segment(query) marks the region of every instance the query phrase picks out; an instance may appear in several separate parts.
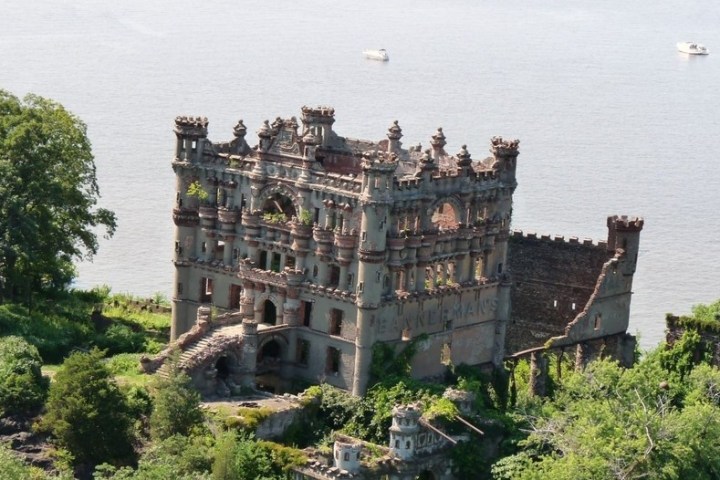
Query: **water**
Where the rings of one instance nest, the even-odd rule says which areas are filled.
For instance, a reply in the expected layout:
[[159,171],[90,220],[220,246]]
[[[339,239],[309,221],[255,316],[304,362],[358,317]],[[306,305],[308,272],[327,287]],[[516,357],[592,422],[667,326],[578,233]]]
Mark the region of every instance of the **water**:
[[[184,1],[3,0],[0,22],[0,87],[21,96],[30,91],[59,101],[86,122],[96,157],[103,206],[116,211],[120,224],[115,238],[104,242],[93,262],[79,264],[79,287],[107,283],[116,291],[145,295],[170,292],[174,179],[170,164],[174,149],[173,120],[177,114],[206,115],[210,120],[210,139],[230,140],[232,126],[242,117],[252,132],[268,117],[298,115],[301,105],[327,104],[336,107],[336,129],[340,135],[381,140],[394,118],[403,126],[405,145],[428,143],[437,126],[443,126],[451,153],[465,143],[476,160],[486,156],[491,135],[521,138],[521,152],[512,226],[527,231],[604,239],[607,214],[641,214],[646,220],[634,290],[631,331],[640,332],[642,345],[650,347],[662,339],[665,312],[686,313],[693,304],[720,298],[720,229],[716,195],[720,190],[720,96],[715,80],[720,77],[720,6],[711,2],[670,0],[659,4],[621,0],[529,3],[515,0],[455,1],[414,0],[350,2],[307,0],[190,2]],[[676,53],[676,41],[697,40],[718,52],[702,59]],[[388,48],[390,63],[365,61],[359,53],[367,48]]]

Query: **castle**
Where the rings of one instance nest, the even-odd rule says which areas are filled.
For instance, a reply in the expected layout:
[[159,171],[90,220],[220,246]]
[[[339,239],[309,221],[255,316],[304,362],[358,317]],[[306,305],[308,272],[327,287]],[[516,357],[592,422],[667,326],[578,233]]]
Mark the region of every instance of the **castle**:
[[[500,366],[512,353],[537,347],[577,348],[580,359],[607,351],[607,339],[613,339],[612,353],[622,356],[629,344],[626,337],[631,289],[642,219],[608,218],[609,237],[606,244],[510,232],[512,196],[516,186],[518,140],[490,139],[490,157],[475,161],[464,145],[454,156],[445,152],[446,138],[440,127],[430,139],[430,148],[402,147],[403,132],[396,120],[388,129],[386,138],[376,142],[339,136],[334,130],[334,109],[302,107],[302,117],[266,121],[258,131],[258,145],[251,147],[246,140],[247,127],[239,120],[230,142],[214,143],[209,140],[206,117],[178,117],[175,122],[176,148],[172,165],[176,175],[176,204],[172,214],[176,227],[174,262],[176,271],[171,338],[182,350],[181,363],[204,394],[233,393],[235,388],[255,386],[280,393],[296,382],[326,382],[361,396],[369,384],[374,344],[387,344],[397,351],[414,340],[418,351],[412,362],[412,376],[433,377],[442,375],[449,364]],[[165,357],[146,363],[147,371],[157,369]]]

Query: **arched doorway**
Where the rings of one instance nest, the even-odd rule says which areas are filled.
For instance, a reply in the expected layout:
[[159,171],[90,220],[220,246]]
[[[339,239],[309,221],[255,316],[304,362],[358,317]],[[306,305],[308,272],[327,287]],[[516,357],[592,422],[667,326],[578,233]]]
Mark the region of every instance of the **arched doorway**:
[[273,339],[264,344],[258,353],[257,360],[258,364],[271,362],[269,363],[279,362],[282,356],[282,348],[280,344],[277,340]]
[[217,378],[221,380],[225,380],[229,377],[230,369],[228,363],[228,359],[226,356],[222,356],[216,361],[215,368],[217,372]]
[[283,346],[279,340],[273,338],[262,345],[257,354],[255,382],[257,389],[274,393],[280,393],[281,389],[282,381],[280,377],[281,362],[283,354]]
[[269,300],[265,300],[263,310],[263,323],[272,325],[276,325],[277,321],[277,310],[274,303]]

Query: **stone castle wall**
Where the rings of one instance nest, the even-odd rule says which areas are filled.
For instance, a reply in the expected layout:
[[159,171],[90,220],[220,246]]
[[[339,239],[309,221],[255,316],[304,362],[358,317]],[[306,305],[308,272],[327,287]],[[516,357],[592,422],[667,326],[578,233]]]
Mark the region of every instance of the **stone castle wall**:
[[511,317],[506,336],[506,352],[513,352],[539,346],[552,337],[563,335],[569,322],[582,311],[593,292],[604,263],[609,257],[605,242],[594,243],[589,240],[581,241],[574,237],[566,240],[562,237],[539,236],[516,231],[510,236],[508,258],[509,268],[513,281],[511,292]]

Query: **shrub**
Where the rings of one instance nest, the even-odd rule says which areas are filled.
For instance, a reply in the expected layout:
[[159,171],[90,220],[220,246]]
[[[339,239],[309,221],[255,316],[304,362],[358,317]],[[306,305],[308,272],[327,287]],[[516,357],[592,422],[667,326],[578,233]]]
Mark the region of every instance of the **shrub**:
[[59,445],[67,449],[73,456],[77,464],[95,464],[103,462],[120,462],[128,460],[133,454],[130,431],[131,422],[125,397],[114,381],[110,372],[103,361],[103,353],[94,348],[90,353],[76,352],[69,356],[57,372],[51,385],[47,407],[47,412],[38,425],[39,430],[52,433]]
[[150,418],[151,433],[154,438],[164,439],[176,434],[187,436],[194,428],[200,426],[203,421],[203,415],[200,409],[200,395],[191,385],[191,380],[189,376],[181,371],[173,365],[167,378],[158,377],[155,383],[154,408]]
[[26,412],[30,412],[38,408],[44,403],[47,392],[48,384],[47,379],[42,376],[41,371],[42,361],[37,349],[20,337],[12,336],[0,339],[0,415]]

